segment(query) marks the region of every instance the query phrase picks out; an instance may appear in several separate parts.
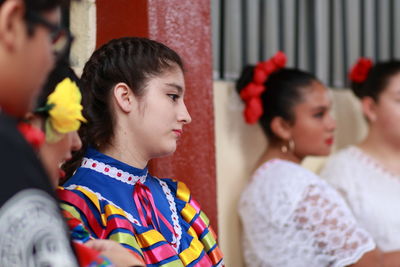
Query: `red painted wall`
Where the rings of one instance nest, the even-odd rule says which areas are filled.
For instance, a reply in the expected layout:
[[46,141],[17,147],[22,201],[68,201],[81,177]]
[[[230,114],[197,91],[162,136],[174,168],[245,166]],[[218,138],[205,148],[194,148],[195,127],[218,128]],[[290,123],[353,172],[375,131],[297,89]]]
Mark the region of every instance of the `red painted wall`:
[[147,0],[97,0],[96,3],[97,11],[96,9],[97,21],[97,32],[96,47],[101,45],[112,39],[132,35],[144,37],[148,37],[148,27]]
[[211,21],[210,14],[210,0],[137,0],[133,1],[115,0],[97,0],[97,14],[98,20],[97,31],[97,46],[113,38],[124,36],[144,36],[164,43],[179,53],[184,61],[186,69],[186,85],[187,89],[185,100],[189,111],[192,117],[192,123],[186,126],[177,151],[173,156],[155,160],[150,163],[150,171],[158,177],[173,177],[186,183],[211,220],[213,227],[217,228],[216,170],[215,152],[212,81]]

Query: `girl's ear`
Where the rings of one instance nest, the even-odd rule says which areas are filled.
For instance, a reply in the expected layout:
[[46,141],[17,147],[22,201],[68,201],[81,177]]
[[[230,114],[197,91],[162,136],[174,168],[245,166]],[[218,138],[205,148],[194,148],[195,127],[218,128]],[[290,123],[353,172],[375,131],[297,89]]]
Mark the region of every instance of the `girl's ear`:
[[369,97],[365,97],[361,99],[361,104],[363,113],[368,120],[368,121],[372,122],[376,121],[377,117],[376,112],[376,107],[377,103],[376,102],[373,98]]
[[290,140],[291,138],[291,127],[289,123],[281,117],[274,117],[272,120],[270,125],[271,127],[272,132],[278,137],[283,140]]
[[133,107],[134,103],[135,96],[133,95],[132,91],[129,86],[125,83],[119,83],[114,86],[113,91],[113,96],[117,105],[117,107],[119,107],[121,111],[127,113],[131,112]]

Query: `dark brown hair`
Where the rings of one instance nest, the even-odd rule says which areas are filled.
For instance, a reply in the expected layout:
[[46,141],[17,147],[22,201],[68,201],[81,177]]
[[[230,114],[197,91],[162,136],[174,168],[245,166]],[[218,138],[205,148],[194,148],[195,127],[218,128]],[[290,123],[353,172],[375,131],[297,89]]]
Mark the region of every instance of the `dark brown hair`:
[[384,90],[388,85],[390,78],[399,73],[400,73],[400,61],[389,61],[385,62],[380,62],[374,65],[369,71],[367,77],[365,81],[361,83],[351,82],[351,88],[353,92],[358,98],[369,97],[373,98],[376,101],[378,101],[379,96]]
[[177,66],[183,70],[183,64],[179,55],[174,51],[163,44],[149,39],[136,37],[126,37],[112,40],[95,51],[88,61],[85,65],[81,79],[81,83],[83,95],[84,116],[89,122],[84,124],[79,131],[82,142],[82,149],[74,154],[73,159],[64,166],[67,176],[70,177],[79,166],[83,156],[88,146],[98,149],[107,145],[111,145],[112,138],[114,134],[114,126],[115,122],[111,105],[111,96],[112,88],[118,83],[122,82],[127,84],[138,98],[143,95],[145,84],[147,80]]
[[[294,116],[293,107],[302,100],[302,90],[314,81],[318,81],[316,77],[309,73],[296,69],[283,68],[269,75],[268,79],[265,81],[264,85],[266,89],[260,96],[263,108],[263,113],[260,118],[259,122],[266,136],[271,139],[277,139],[270,126],[272,119],[279,116],[290,122],[294,122],[295,118]],[[252,79],[253,78],[254,66],[246,66],[243,70],[236,84],[236,89],[239,94]]]

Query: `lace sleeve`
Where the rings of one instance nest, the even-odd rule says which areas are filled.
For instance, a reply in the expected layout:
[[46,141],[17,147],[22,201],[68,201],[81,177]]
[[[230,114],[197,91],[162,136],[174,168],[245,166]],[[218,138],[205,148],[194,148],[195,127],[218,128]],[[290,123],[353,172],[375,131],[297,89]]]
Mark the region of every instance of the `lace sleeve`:
[[361,258],[364,253],[373,249],[375,245],[368,233],[357,225],[355,220],[349,209],[336,191],[324,184],[318,185],[310,185],[305,192],[303,200],[299,202],[299,206],[294,212],[290,219],[289,225],[291,222],[296,229],[296,236],[295,240],[299,240],[303,239],[307,242],[310,249],[308,257],[314,257],[315,262],[323,263],[319,266],[344,266],[355,263]]

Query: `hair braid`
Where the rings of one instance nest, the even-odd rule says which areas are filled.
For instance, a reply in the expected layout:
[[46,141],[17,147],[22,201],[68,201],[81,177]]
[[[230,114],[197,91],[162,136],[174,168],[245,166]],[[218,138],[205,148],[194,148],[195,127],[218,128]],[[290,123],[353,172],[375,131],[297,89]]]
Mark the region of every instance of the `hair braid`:
[[89,146],[100,149],[106,145],[111,145],[112,140],[114,133],[115,120],[112,109],[111,100],[112,89],[116,84],[121,82],[126,83],[137,97],[141,97],[144,93],[145,84],[148,78],[158,75],[178,65],[183,71],[183,64],[181,59],[176,52],[164,45],[158,42],[144,38],[134,37],[126,37],[112,40],[94,52],[84,67],[81,79],[84,111],[84,115],[88,123],[82,126],[79,132],[82,142],[82,146],[81,150],[74,153],[72,160],[66,163],[63,167],[66,172],[66,177],[70,177],[79,166],[81,162],[86,150]]

